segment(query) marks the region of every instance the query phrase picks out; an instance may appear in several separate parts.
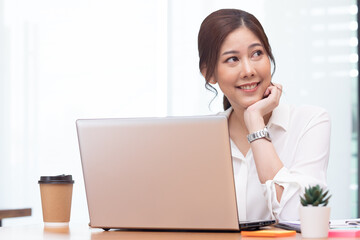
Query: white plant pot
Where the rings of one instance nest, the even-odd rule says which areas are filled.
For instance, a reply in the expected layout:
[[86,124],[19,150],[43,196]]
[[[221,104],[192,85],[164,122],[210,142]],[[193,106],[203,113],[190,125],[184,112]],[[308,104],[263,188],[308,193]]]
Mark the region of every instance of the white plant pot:
[[329,225],[330,215],[330,207],[324,207],[302,206],[301,205],[300,210],[301,233],[301,234],[303,238],[327,238],[328,236]]

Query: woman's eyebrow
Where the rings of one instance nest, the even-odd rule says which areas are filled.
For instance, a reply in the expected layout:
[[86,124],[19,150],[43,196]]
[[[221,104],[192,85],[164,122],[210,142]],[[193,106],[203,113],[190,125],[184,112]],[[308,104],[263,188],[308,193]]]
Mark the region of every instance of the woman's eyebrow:
[[222,55],[233,54],[237,54],[240,52],[235,50],[229,50],[231,51],[227,51],[223,53],[222,54]]
[[[239,51],[233,50],[228,50],[230,51],[226,51],[220,55],[235,54],[239,54]],[[254,43],[252,44],[248,47],[249,49],[260,46],[261,48],[263,45],[259,43]]]
[[248,48],[253,48],[258,46],[262,47],[263,45],[259,43],[255,43],[251,44]]

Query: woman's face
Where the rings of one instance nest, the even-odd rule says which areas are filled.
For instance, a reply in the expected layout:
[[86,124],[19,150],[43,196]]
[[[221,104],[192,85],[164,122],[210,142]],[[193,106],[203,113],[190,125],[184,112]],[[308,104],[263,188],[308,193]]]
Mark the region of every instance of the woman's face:
[[222,44],[219,57],[213,78],[211,79],[213,83],[217,82],[222,91],[233,107],[245,109],[259,100],[263,99],[265,91],[270,84],[271,80],[271,65],[270,60],[260,40],[246,27],[240,27],[229,34]]

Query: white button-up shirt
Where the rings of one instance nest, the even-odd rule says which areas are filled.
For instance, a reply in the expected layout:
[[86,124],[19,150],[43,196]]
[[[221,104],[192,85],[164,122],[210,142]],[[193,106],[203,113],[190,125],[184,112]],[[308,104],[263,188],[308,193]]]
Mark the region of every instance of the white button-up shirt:
[[[279,105],[273,112],[268,124],[267,124],[273,144],[280,159],[283,162],[284,166],[275,176],[273,180],[268,180],[265,184],[261,184],[259,180],[251,148],[245,157],[240,151],[233,141],[230,138],[231,145],[234,174],[238,208],[239,220],[275,219],[282,220],[299,220],[300,195],[306,186],[318,184],[323,187],[326,187],[326,174],[329,156],[330,144],[330,119],[328,114],[324,109],[312,106],[301,106]],[[284,188],[280,203],[277,201],[275,183]],[[229,117],[233,108],[229,109],[221,113]]]

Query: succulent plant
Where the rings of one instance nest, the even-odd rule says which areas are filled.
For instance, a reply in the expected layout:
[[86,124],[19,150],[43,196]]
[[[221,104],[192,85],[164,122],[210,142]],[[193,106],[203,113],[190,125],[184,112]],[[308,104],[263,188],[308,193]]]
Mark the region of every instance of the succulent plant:
[[323,189],[318,185],[314,186],[310,186],[307,188],[305,188],[305,192],[303,197],[301,196],[300,195],[301,203],[304,206],[312,205],[313,206],[326,206],[328,203],[331,196],[332,195],[327,196],[329,191],[323,192]]

